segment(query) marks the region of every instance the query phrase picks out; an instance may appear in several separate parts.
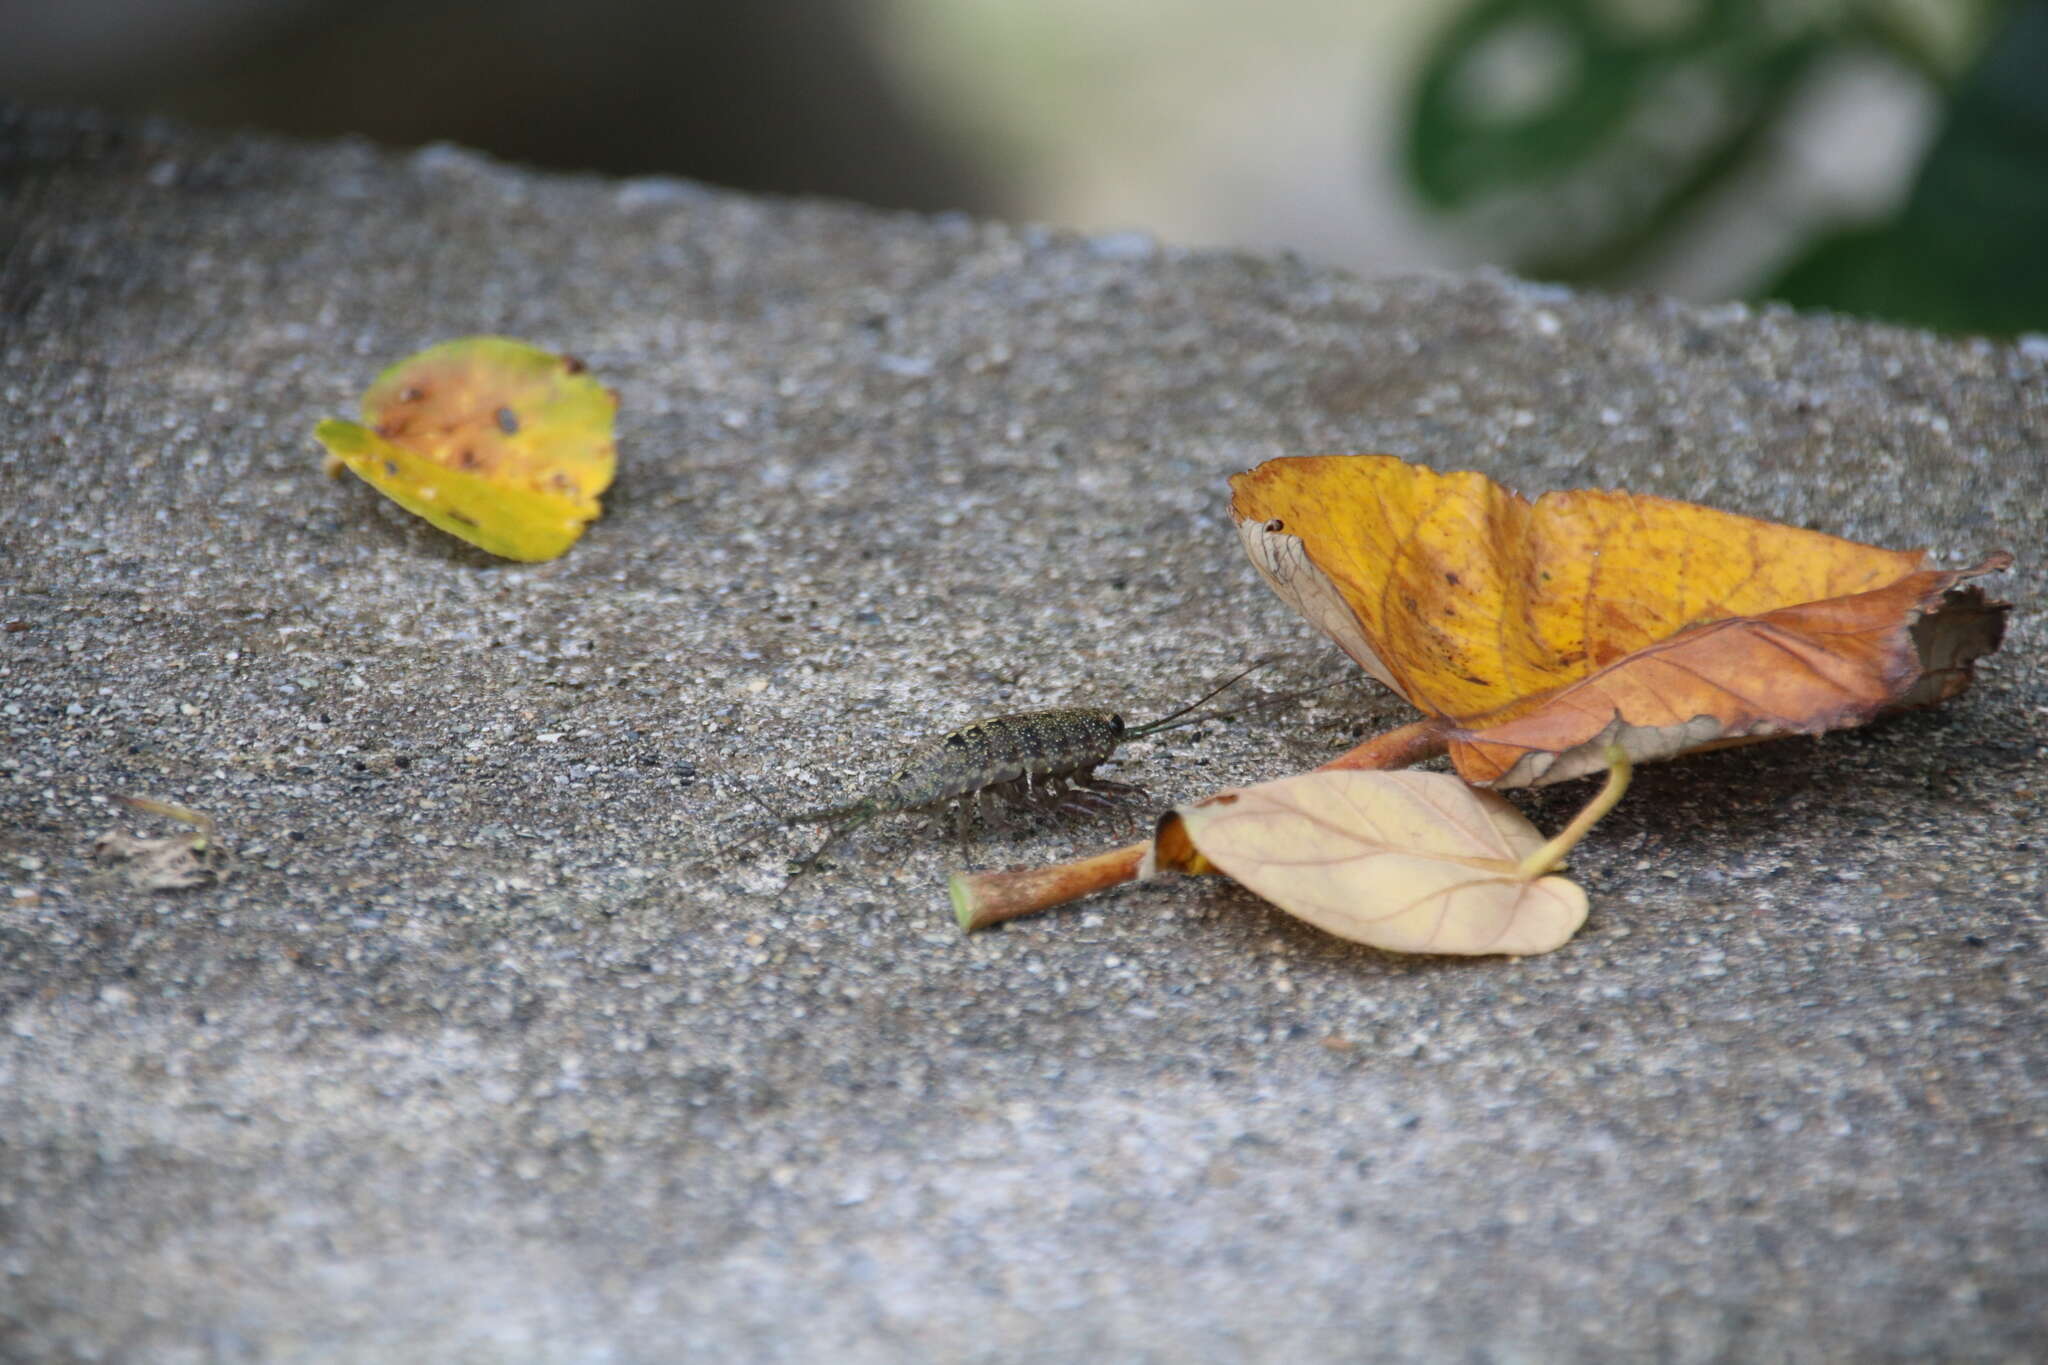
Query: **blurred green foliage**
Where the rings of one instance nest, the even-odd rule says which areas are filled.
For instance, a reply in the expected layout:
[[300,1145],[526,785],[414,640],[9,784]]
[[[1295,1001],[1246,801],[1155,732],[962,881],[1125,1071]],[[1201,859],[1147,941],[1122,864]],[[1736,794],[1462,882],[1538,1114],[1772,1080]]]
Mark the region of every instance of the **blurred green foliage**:
[[1502,258],[1531,276],[1593,282],[1618,280],[1683,229],[1752,162],[1824,58],[1847,49],[1884,52],[1935,85],[1942,95],[1942,122],[1903,208],[1891,222],[1831,230],[1758,291],[1766,296],[1944,329],[2007,333],[2048,327],[2048,0],[1475,0],[1447,27],[1428,56],[1412,107],[1406,150],[1408,177],[1429,205],[1464,220]]

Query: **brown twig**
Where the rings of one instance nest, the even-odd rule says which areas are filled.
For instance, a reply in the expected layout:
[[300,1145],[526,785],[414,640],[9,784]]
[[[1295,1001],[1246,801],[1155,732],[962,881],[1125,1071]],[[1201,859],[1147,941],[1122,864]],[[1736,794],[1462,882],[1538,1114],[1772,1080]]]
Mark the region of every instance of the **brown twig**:
[[955,873],[949,883],[958,922],[966,930],[981,929],[1008,919],[1041,911],[1095,892],[1135,880],[1150,839],[1067,863],[1005,872]]
[[[983,928],[1006,920],[1038,912],[1137,879],[1150,839],[1067,863],[1005,872],[955,873],[950,880],[950,891],[958,922],[964,930]],[[1447,723],[1439,718],[1428,718],[1376,736],[1326,764],[1323,769],[1386,769],[1406,767],[1445,752]]]
[[1405,768],[1446,753],[1450,723],[1442,717],[1425,718],[1375,736],[1318,768],[1318,770],[1366,769],[1379,770]]

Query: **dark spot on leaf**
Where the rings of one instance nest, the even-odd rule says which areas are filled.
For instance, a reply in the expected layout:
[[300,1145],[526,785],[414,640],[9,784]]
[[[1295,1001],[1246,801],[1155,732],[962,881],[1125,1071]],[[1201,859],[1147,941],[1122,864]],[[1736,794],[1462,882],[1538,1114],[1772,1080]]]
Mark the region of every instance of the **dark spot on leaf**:
[[397,477],[399,470],[395,462],[388,460],[383,461],[385,474],[389,477]]
[[1284,521],[1279,518],[1273,518],[1263,525],[1266,533],[1277,534],[1284,530]]
[[452,508],[447,510],[446,515],[452,520],[469,527],[475,528],[478,524],[474,519]]
[[561,358],[566,374],[581,374],[587,370],[587,365],[579,358],[572,355],[565,355]]
[[1445,577],[1447,584],[1454,587],[1461,585],[1461,577],[1455,572],[1446,571]]
[[517,434],[520,429],[520,424],[518,416],[510,406],[500,406],[495,413],[497,423],[501,431],[508,435]]
[[457,453],[457,460],[458,466],[464,469],[471,469],[476,467],[479,462],[475,451],[469,448],[465,448]]
[[398,401],[408,403],[421,401],[425,396],[425,390],[417,386],[409,386],[399,392]]

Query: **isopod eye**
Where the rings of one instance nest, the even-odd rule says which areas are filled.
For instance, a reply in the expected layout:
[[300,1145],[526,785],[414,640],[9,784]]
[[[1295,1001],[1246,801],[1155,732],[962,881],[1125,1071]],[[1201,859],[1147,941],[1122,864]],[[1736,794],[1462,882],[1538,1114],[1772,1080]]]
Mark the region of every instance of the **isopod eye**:
[[1112,714],[1109,718],[1108,724],[1112,733],[1120,735],[1126,730],[1126,723],[1120,714]]

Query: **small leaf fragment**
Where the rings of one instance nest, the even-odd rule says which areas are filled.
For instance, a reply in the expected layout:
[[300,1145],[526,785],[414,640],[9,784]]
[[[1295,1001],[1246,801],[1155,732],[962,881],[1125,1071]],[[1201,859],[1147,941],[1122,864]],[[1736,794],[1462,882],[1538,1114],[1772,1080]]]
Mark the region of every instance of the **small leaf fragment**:
[[1163,817],[1144,871],[1196,871],[1212,867],[1288,913],[1342,938],[1397,952],[1467,955],[1525,955],[1551,951],[1570,939],[1586,918],[1588,903],[1581,887],[1548,871],[1621,793],[1627,781],[1627,759],[1619,753],[1607,787],[1563,835],[1549,842],[1503,798],[1446,774],[1397,771],[1321,770],[1228,792],[1182,807]]
[[387,368],[364,394],[360,423],[328,418],[313,433],[327,449],[329,473],[343,466],[408,510],[462,539],[501,557],[530,562],[551,559],[563,553],[602,510],[599,498],[614,476],[613,422],[617,397],[588,374],[581,362],[510,339],[484,336],[443,343]]
[[230,856],[218,840],[215,822],[209,815],[176,804],[139,797],[124,796],[119,799],[133,810],[176,820],[192,827],[192,832],[156,838],[140,838],[113,829],[95,838],[92,851],[96,859],[122,865],[123,874],[132,885],[144,890],[177,890],[226,881]]

